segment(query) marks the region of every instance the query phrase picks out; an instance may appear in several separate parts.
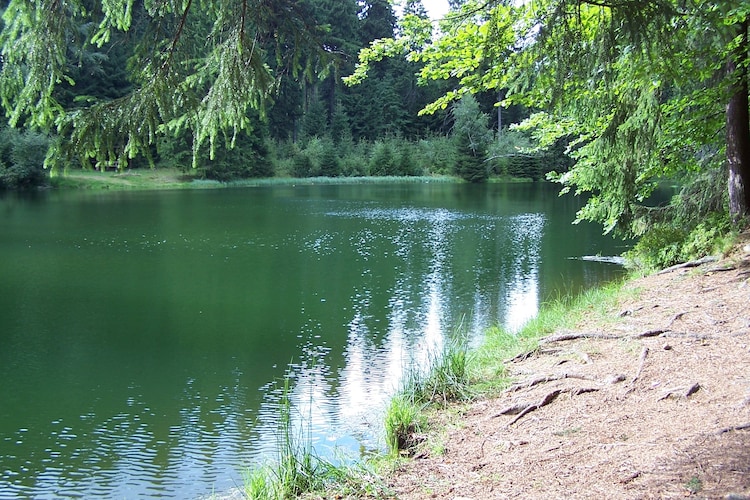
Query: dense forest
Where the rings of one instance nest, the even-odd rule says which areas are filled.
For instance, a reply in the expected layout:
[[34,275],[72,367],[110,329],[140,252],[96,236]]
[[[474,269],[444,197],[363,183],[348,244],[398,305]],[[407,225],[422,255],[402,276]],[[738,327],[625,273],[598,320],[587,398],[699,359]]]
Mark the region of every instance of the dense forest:
[[[238,111],[242,116],[229,133],[205,136],[194,127],[178,124],[185,116],[151,124],[154,135],[141,142],[117,123],[111,134],[80,151],[51,143],[55,156],[46,163],[53,168],[111,168],[174,167],[187,169],[206,178],[228,181],[250,177],[372,176],[457,175],[478,183],[495,174],[542,179],[548,171],[567,167],[561,149],[552,154],[542,151],[530,152],[529,133],[508,131],[507,125],[529,116],[524,107],[516,105],[505,111],[505,139],[498,129],[495,92],[483,92],[466,98],[460,105],[427,115],[418,112],[456,86],[457,80],[419,81],[424,64],[395,57],[376,64],[369,79],[356,86],[345,85],[342,78],[353,73],[358,53],[374,41],[395,37],[400,22],[389,0],[313,0],[280,5],[247,2],[253,16],[285,16],[285,9],[298,9],[300,26],[291,25],[287,35],[309,38],[295,41],[307,52],[275,47],[252,21],[245,23],[256,41],[265,46],[251,63],[261,65],[268,82],[236,81],[224,85],[267,85],[256,98],[248,94],[250,106]],[[93,126],[113,120],[139,120],[137,116],[126,117],[132,110],[115,109],[116,103],[143,89],[145,51],[160,51],[174,41],[169,50],[189,52],[193,57],[210,57],[207,51],[227,48],[207,46],[204,41],[231,30],[231,25],[215,26],[219,6],[189,6],[191,1],[169,7],[167,2],[119,2],[127,9],[128,29],[105,28],[113,15],[105,2],[67,2],[65,37],[73,41],[66,44],[60,70],[63,75],[47,98],[69,118],[78,113],[98,113]],[[61,128],[59,115],[53,123],[38,123],[31,110],[16,112],[17,101],[27,97],[19,93],[4,102],[15,127],[3,130],[3,168],[0,180],[6,187],[35,185],[45,180],[38,145],[46,139],[56,141],[82,141],[70,120]],[[43,22],[39,15],[6,1],[4,21],[13,30],[22,16],[38,16],[33,22]],[[191,99],[216,89],[221,70],[206,68],[203,85]],[[420,0],[407,2],[399,14],[430,22]],[[14,32],[5,31],[3,41],[8,61],[11,56]],[[3,70],[6,96],[11,78],[26,78]],[[470,134],[481,142],[469,145]],[[36,151],[29,159],[23,149]],[[233,15],[228,2],[226,16]],[[23,43],[42,42],[37,38]],[[183,82],[172,82],[177,89]],[[186,58],[183,64],[195,64]]]
[[[501,176],[556,180],[564,190],[589,196],[578,218],[602,223],[605,231],[642,240],[644,246],[660,249],[652,264],[660,265],[707,251],[715,236],[744,225],[750,204],[750,128],[747,73],[749,0],[536,0],[531,2],[451,0],[451,12],[441,21],[430,20],[420,0],[407,0],[394,6],[389,0],[3,0],[0,93],[7,120],[0,133],[0,184],[8,189],[45,183],[49,170],[78,168],[182,168],[221,182],[248,177],[455,175],[475,183]],[[650,195],[667,181],[682,188],[669,204],[654,204]]]

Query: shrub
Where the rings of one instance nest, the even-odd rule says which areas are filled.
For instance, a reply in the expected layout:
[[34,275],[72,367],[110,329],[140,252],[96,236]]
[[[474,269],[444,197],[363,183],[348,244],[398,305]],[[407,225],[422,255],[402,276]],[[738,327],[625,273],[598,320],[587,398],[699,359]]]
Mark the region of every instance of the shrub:
[[44,162],[50,141],[48,137],[40,133],[29,131],[21,131],[11,128],[4,128],[0,134],[0,188],[11,189],[27,189],[44,185],[49,181],[48,173],[44,168]]
[[648,270],[665,268],[675,264],[721,252],[726,242],[726,236],[730,233],[732,228],[728,212],[708,214],[706,218],[691,229],[680,227],[672,223],[661,223],[654,226],[647,231],[630,251],[626,252],[626,256],[631,266]]
[[436,136],[419,141],[419,148],[420,154],[417,161],[434,174],[443,175],[448,175],[454,172],[458,154],[455,143],[451,138],[443,136]]
[[684,229],[667,224],[659,224],[654,226],[645,233],[631,250],[624,254],[631,267],[648,269],[661,269],[677,263],[680,258],[682,244],[687,235]]
[[729,215],[726,213],[714,213],[710,214],[693,229],[687,236],[682,248],[681,255],[684,260],[689,260],[720,252],[722,251],[727,235],[732,231],[732,225]]

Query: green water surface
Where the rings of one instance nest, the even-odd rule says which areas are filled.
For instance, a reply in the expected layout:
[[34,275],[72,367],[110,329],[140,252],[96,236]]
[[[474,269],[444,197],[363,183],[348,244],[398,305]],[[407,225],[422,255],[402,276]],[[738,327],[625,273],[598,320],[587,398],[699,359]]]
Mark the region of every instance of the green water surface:
[[0,200],[0,498],[103,497],[107,498],[196,497],[242,484],[242,472],[274,451],[277,380],[290,372],[295,413],[312,431],[316,447],[323,455],[337,448],[353,456],[381,447],[380,412],[408,365],[422,362],[459,329],[477,344],[485,328],[496,323],[515,329],[535,314],[542,300],[560,293],[573,293],[621,275],[617,265],[581,260],[584,255],[617,255],[624,249],[596,226],[570,225],[581,200],[557,196],[557,186],[542,184],[499,184],[483,185],[439,184],[284,186],[236,189],[121,193],[44,193],[31,196],[7,195]]

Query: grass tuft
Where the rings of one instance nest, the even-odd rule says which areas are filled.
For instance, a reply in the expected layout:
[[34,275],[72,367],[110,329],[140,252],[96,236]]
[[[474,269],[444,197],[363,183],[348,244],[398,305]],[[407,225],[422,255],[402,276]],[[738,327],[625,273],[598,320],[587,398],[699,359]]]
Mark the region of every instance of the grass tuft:
[[425,427],[426,420],[424,411],[428,406],[436,404],[444,405],[450,402],[471,399],[467,367],[468,357],[468,348],[464,337],[457,334],[458,340],[448,343],[440,353],[431,354],[428,363],[428,367],[425,371],[413,366],[408,372],[400,389],[391,400],[386,412],[384,422],[386,441],[390,455],[394,457],[412,452],[423,439],[421,435]]
[[345,496],[385,496],[382,492],[384,488],[376,475],[363,464],[349,465],[337,465],[317,455],[313,449],[309,429],[296,429],[294,424],[293,409],[290,398],[290,374],[284,378],[279,405],[279,418],[277,432],[278,443],[276,460],[248,472],[245,477],[244,486],[244,493],[247,498],[257,500],[272,500],[303,497],[313,498],[328,497],[341,498]]

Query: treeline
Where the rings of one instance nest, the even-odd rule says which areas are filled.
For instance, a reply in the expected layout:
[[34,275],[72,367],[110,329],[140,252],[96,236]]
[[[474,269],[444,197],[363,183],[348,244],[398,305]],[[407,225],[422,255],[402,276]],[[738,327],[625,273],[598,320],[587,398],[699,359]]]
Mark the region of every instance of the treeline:
[[[473,182],[482,182],[494,175],[543,179],[548,171],[564,171],[569,167],[564,138],[557,147],[537,153],[529,133],[507,128],[530,115],[523,106],[511,106],[498,116],[496,92],[469,94],[452,106],[421,116],[419,111],[457,86],[455,79],[426,80],[419,77],[423,64],[396,57],[373,64],[369,78],[355,86],[345,86],[341,79],[354,71],[358,53],[374,41],[397,36],[398,19],[389,0],[309,0],[311,24],[322,27],[319,43],[332,55],[332,64],[279,79],[274,89],[257,109],[249,108],[244,128],[197,147],[195,133],[186,127],[175,132],[161,129],[153,143],[137,155],[97,158],[95,154],[73,156],[63,168],[179,168],[209,179],[225,181],[251,177],[375,176],[456,175]],[[87,105],[115,103],[143,83],[138,80],[138,65],[143,63],[140,45],[145,34],[146,7],[139,1],[132,5],[132,25],[127,31],[112,31],[107,45],[70,43],[66,55],[66,71],[70,78],[56,88],[53,97],[69,114]],[[47,135],[23,127],[23,120],[18,128],[3,126],[0,135],[0,187],[16,189],[43,184],[48,177],[42,167],[47,148],[55,139],[55,131]],[[70,40],[89,39],[97,24],[83,18],[70,28]],[[401,13],[428,19],[421,0],[409,0]],[[282,74],[282,63],[267,50],[264,64]],[[99,1],[84,1],[89,13],[97,13]],[[196,11],[192,24],[210,23]],[[181,44],[193,43],[199,51],[200,40],[180,40]],[[126,142],[125,134],[109,142]],[[5,10],[8,0],[0,4]]]

